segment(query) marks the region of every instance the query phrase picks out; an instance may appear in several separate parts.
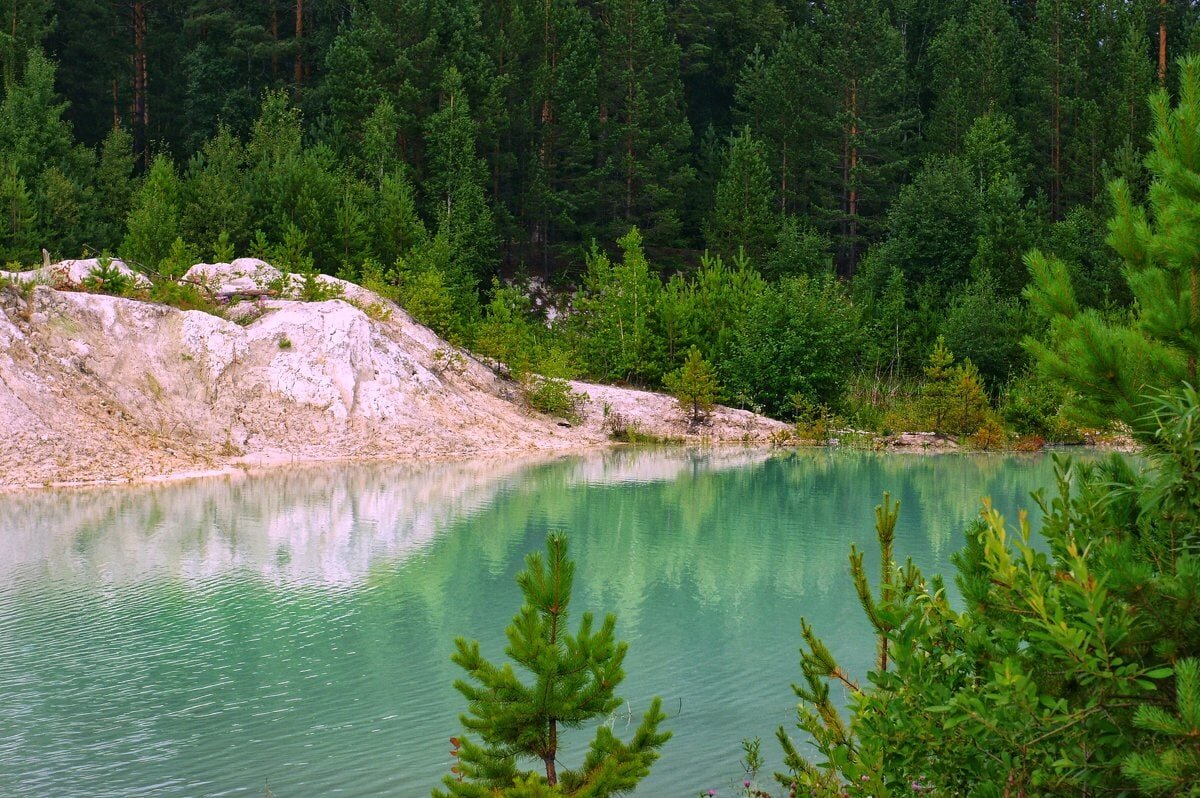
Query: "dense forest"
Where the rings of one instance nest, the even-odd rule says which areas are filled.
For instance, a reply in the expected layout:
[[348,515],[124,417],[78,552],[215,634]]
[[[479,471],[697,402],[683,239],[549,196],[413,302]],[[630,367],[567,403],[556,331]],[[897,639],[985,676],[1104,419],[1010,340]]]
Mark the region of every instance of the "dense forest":
[[[13,0],[0,9],[4,98],[0,110],[0,260],[31,265],[45,247],[55,258],[107,251],[152,273],[173,274],[193,262],[254,254],[295,270],[339,274],[385,291],[451,340],[538,372],[660,387],[695,349],[719,379],[722,399],[784,417],[840,412],[875,428],[921,425],[900,404],[913,380],[956,382],[987,398],[1018,431],[1049,437],[1067,434],[1055,419],[1060,396],[1022,375],[1029,365],[1022,339],[1039,336],[1046,324],[1025,307],[1028,251],[1063,260],[1081,305],[1120,315],[1130,301],[1117,254],[1106,245],[1110,182],[1121,177],[1137,203],[1145,197],[1151,92],[1178,83],[1176,59],[1200,47],[1200,8],[1178,0],[827,0],[521,0],[257,1]],[[529,297],[529,278],[569,312],[547,327]],[[948,431],[974,432],[992,411],[984,408]]]

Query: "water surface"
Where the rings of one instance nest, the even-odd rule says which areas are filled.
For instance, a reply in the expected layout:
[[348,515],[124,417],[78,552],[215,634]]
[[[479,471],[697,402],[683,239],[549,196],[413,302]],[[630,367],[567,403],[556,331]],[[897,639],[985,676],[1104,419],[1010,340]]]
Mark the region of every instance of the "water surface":
[[[425,796],[449,767],[448,742],[464,704],[451,685],[460,674],[449,658],[456,634],[477,638],[488,656],[501,656],[504,628],[521,601],[512,578],[550,530],[567,529],[578,568],[573,609],[617,612],[619,636],[630,642],[623,709],[609,721],[628,735],[652,695],[662,695],[675,736],[639,795],[694,795],[711,787],[732,795],[742,738],[760,736],[771,765],[778,761],[773,731],[794,724],[800,617],[806,615],[853,674],[866,672],[874,645],[845,572],[851,542],[874,554],[873,509],[886,489],[903,502],[896,554],[943,573],[983,495],[1009,515],[1052,480],[1052,463],[1043,457],[877,455],[869,453],[669,450],[607,452],[538,462],[496,460],[447,464],[326,467],[168,485],[0,495],[0,796],[260,796],[267,781],[277,798],[331,795]],[[564,765],[576,765],[578,745],[564,752]]]

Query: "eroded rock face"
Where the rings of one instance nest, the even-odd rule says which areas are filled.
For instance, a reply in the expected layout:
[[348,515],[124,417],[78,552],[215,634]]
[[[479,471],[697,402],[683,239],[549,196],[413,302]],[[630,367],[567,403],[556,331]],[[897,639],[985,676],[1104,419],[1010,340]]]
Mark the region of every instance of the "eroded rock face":
[[240,291],[263,290],[282,279],[282,272],[264,261],[254,258],[239,258],[230,263],[196,264],[186,272],[183,279],[190,283],[203,285],[208,291],[230,293]]
[[[516,387],[466,353],[451,346],[386,299],[350,283],[322,276],[342,297],[317,303],[275,298],[257,300],[245,323],[132,299],[36,286],[33,290],[0,287],[0,420],[7,438],[0,450],[0,486],[131,478],[222,467],[248,460],[421,457],[592,446],[608,441],[604,408],[626,414],[645,432],[676,437],[689,431],[672,399],[656,394],[577,383],[575,389],[586,395],[582,423],[565,428],[555,419],[528,412],[519,402]],[[288,285],[298,279],[252,258],[225,264],[198,264],[187,275],[214,290],[269,283]],[[701,438],[764,441],[784,425],[748,413],[720,410]]]

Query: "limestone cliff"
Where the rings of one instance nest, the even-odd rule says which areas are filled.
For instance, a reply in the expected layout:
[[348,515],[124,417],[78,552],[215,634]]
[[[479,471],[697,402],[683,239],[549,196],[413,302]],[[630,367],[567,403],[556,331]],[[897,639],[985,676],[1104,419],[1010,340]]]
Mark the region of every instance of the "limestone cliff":
[[[680,437],[691,434],[673,400],[657,394],[575,382],[574,389],[587,395],[581,424],[564,427],[559,420],[526,410],[516,385],[412,320],[401,308],[358,286],[322,276],[343,298],[317,302],[273,298],[243,304],[241,322],[138,300],[39,285],[33,288],[0,287],[0,487],[64,482],[133,479],[265,462],[350,458],[413,458],[575,448],[606,443],[605,421],[615,414],[651,434]],[[295,294],[299,279],[250,258],[228,264],[198,264],[187,276],[220,294],[267,283],[284,287],[280,296]],[[765,441],[784,425],[743,411],[719,409],[702,437],[720,441]],[[57,278],[58,286],[72,288],[87,272],[87,261],[49,267],[53,274],[4,275],[11,281]]]

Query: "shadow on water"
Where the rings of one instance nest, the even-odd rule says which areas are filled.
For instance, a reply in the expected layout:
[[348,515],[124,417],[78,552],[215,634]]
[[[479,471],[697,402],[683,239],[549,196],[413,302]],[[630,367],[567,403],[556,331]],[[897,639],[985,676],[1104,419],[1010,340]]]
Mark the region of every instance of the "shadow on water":
[[259,795],[266,778],[277,796],[426,794],[449,767],[448,743],[463,705],[451,686],[458,674],[448,658],[456,634],[479,638],[489,656],[500,656],[505,625],[520,602],[512,576],[552,529],[568,529],[578,570],[574,610],[616,611],[619,634],[631,643],[624,690],[630,706],[610,720],[619,728],[641,715],[651,695],[663,695],[675,734],[642,794],[689,794],[739,779],[740,738],[761,735],[767,753],[775,726],[793,724],[799,616],[806,615],[853,671],[864,672],[874,651],[845,571],[852,541],[873,553],[873,508],[886,489],[903,502],[896,553],[942,573],[984,495],[1009,515],[1052,480],[1052,463],[1045,457],[884,455],[862,452],[651,449],[610,451],[543,461],[515,460],[313,468],[178,484],[0,495],[0,685],[0,788],[21,795]]

